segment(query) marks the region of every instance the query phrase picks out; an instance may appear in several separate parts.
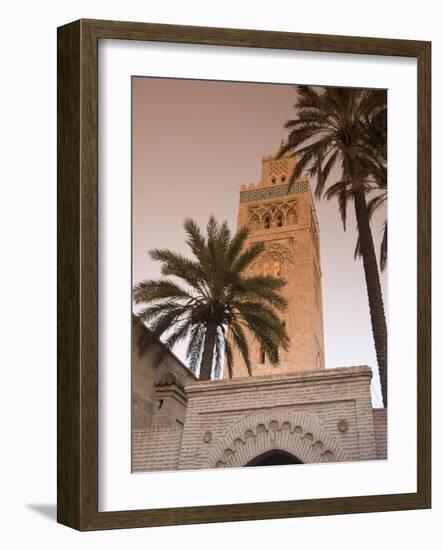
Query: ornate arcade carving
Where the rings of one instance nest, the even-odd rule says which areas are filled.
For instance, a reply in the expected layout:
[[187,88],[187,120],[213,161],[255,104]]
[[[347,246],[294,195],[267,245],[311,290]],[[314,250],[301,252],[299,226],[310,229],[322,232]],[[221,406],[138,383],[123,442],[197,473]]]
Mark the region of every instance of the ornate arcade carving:
[[262,204],[248,209],[248,226],[251,231],[255,231],[257,230],[283,227],[293,225],[298,222],[296,206],[297,206],[296,200],[291,200],[289,201],[280,201],[266,204]]
[[[283,275],[283,272],[289,270],[294,264],[294,253],[289,247],[284,244],[276,242],[265,243],[265,251],[257,258],[252,263],[249,268],[251,272],[259,272],[260,274],[264,274],[264,264],[268,263],[273,265],[277,261],[280,267],[280,271],[279,275]],[[271,269],[269,273],[270,274],[276,275]]]
[[251,184],[247,189],[243,189],[240,193],[240,203],[244,203],[268,199],[283,197],[300,194],[308,192],[309,188],[308,182],[300,182],[291,184],[275,185],[272,187],[256,187],[255,184]]
[[207,463],[207,468],[242,467],[258,456],[272,450],[281,450],[289,453],[305,463],[338,462],[347,460],[347,456],[336,441],[319,422],[315,417],[304,413],[284,410],[269,410],[251,414],[241,419],[231,428],[226,436],[215,445],[209,456]]

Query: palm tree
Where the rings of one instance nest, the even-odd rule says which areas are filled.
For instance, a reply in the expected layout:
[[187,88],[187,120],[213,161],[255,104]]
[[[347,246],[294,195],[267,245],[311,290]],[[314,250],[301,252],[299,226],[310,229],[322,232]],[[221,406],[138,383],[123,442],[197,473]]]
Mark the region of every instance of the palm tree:
[[[374,194],[367,203],[368,214],[370,219],[376,210],[382,206],[386,207],[387,197],[387,106],[385,101],[380,107],[373,112],[371,117],[365,118],[361,120],[365,134],[365,146],[368,152],[364,157],[368,172],[371,174],[371,179],[367,180],[366,184],[372,183],[372,190],[369,194]],[[385,269],[387,262],[388,248],[387,244],[388,230],[387,219],[383,224],[383,232],[379,254],[381,272]],[[355,258],[361,256],[359,241],[358,236],[355,252]]]
[[[387,188],[383,189],[379,186],[379,192],[367,202],[367,209],[370,221],[375,211],[379,209],[381,206],[385,206],[387,201]],[[379,251],[379,262],[381,271],[384,271],[387,264],[388,252],[388,223],[386,219],[383,223],[382,236]],[[359,236],[357,240],[354,253],[354,258],[362,257]]]
[[[189,218],[184,221],[187,243],[195,259],[190,259],[169,250],[155,249],[149,252],[151,258],[162,263],[162,278],[142,282],[134,286],[134,300],[136,304],[144,304],[138,315],[151,329],[156,337],[164,336],[164,343],[169,350],[179,341],[188,338],[187,356],[191,370],[196,374],[199,366],[199,380],[208,380],[220,377],[224,354],[230,376],[232,376],[233,354],[232,345],[238,348],[251,376],[251,366],[245,330],[249,330],[265,350],[271,364],[278,364],[278,347],[287,350],[289,340],[284,326],[276,312],[286,310],[287,303],[280,293],[286,281],[278,277],[250,276],[246,274],[247,269],[264,248],[262,243],[244,247],[249,231],[244,227],[232,237],[226,221],[220,226],[212,215],[207,226],[207,237],[203,234],[195,222]],[[169,277],[178,278],[184,285],[180,284]],[[226,339],[227,329],[232,337]]]
[[[298,161],[288,183],[293,183],[305,170],[311,176],[316,176],[315,197],[337,198],[341,217],[345,231],[349,200],[353,202],[357,224],[359,241],[358,246],[363,262],[373,334],[384,405],[387,406],[387,332],[383,300],[375,251],[370,225],[370,217],[367,199],[373,188],[386,190],[386,146],[384,158],[379,152],[386,143],[386,93],[381,90],[364,90],[337,88],[316,88],[309,86],[299,86],[296,105],[297,118],[286,122],[284,126],[290,130],[288,140],[280,149],[279,156],[289,152],[297,156]],[[339,169],[339,180],[326,187],[333,166]]]

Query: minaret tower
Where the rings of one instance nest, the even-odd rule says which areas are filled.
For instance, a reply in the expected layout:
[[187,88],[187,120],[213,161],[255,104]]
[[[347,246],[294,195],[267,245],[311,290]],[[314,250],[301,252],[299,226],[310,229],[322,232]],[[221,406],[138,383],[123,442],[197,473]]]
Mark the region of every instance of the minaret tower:
[[[288,308],[282,315],[290,340],[289,352],[281,350],[279,363],[276,367],[270,364],[259,344],[252,336],[248,337],[253,376],[317,370],[324,368],[324,350],[322,296],[322,279],[320,259],[319,228],[308,178],[304,176],[289,186],[288,182],[296,162],[295,158],[287,155],[277,159],[276,154],[263,157],[261,180],[258,184],[241,185],[238,218],[238,227],[248,226],[250,230],[248,244],[264,242],[265,250],[250,268],[250,273],[281,275],[287,282],[283,292],[288,301]],[[238,350],[234,349],[234,360],[233,377],[248,376],[246,367]],[[224,368],[224,377],[228,377],[228,371]]]

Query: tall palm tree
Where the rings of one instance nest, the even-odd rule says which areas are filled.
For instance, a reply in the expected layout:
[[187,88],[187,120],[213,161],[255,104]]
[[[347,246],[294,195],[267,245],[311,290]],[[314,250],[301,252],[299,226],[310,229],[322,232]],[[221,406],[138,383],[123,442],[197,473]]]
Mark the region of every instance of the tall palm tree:
[[[383,176],[386,190],[386,146],[385,159],[379,153],[386,130],[386,93],[381,90],[364,90],[337,88],[317,88],[309,86],[299,86],[296,105],[297,117],[286,122],[285,127],[290,130],[288,140],[280,149],[279,157],[288,152],[296,155],[298,161],[288,182],[293,183],[305,170],[311,176],[316,176],[315,197],[337,198],[344,231],[346,227],[348,202],[353,201],[357,224],[359,241],[358,248],[362,257],[374,340],[384,405],[387,406],[387,332],[383,300],[375,251],[370,224],[368,197],[373,188],[381,188]],[[339,168],[339,180],[326,187],[333,166]]]
[[[382,96],[380,96],[381,102],[380,106],[372,112],[370,117],[364,117],[361,121],[365,135],[364,141],[367,153],[364,156],[364,160],[367,170],[370,174],[370,178],[366,182],[367,186],[372,183],[370,195],[375,194],[367,201],[367,206],[369,218],[381,207],[386,206],[387,198],[387,107],[386,102],[382,102]],[[380,245],[379,257],[381,272],[385,269],[387,262],[388,248],[387,244],[388,230],[387,219],[383,224],[383,233]],[[355,258],[361,256],[360,246],[358,237],[355,252]]]
[[[379,262],[381,271],[384,271],[387,264],[388,252],[388,223],[386,219],[383,223],[382,237],[379,249]],[[368,215],[370,220],[377,209],[378,210],[381,206],[385,206],[387,201],[387,188],[383,189],[379,186],[379,192],[367,202]],[[354,253],[354,258],[362,257],[359,236],[357,240]]]
[[[280,293],[286,281],[278,277],[248,276],[245,271],[264,248],[262,242],[245,248],[248,231],[245,227],[232,236],[226,222],[220,226],[212,215],[207,226],[207,237],[203,234],[195,222],[189,218],[184,221],[187,243],[194,256],[192,260],[169,250],[155,249],[149,252],[152,259],[161,262],[163,278],[141,282],[134,287],[134,303],[144,305],[138,315],[148,324],[156,337],[164,335],[166,347],[170,349],[179,341],[188,338],[187,356],[191,370],[196,374],[199,367],[199,380],[208,380],[220,377],[224,354],[231,377],[233,361],[232,344],[237,347],[243,358],[250,376],[251,366],[247,342],[244,329],[249,330],[263,347],[271,364],[278,364],[278,347],[287,350],[289,341],[285,328],[277,313],[286,309],[287,303]],[[180,284],[169,277],[178,278],[184,285]],[[226,338],[228,328],[231,335],[231,340]]]

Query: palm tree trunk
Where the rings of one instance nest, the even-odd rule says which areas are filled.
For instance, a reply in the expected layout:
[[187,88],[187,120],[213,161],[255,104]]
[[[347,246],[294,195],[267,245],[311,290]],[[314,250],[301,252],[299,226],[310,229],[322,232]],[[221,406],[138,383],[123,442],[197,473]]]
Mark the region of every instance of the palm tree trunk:
[[383,403],[387,408],[387,331],[383,300],[378,267],[368,215],[366,201],[365,192],[361,189],[354,191],[354,201],[356,218],[357,222],[367,290],[371,321],[380,379]]
[[216,333],[217,328],[216,324],[210,323],[207,326],[205,335],[204,346],[201,363],[199,378],[199,380],[211,380],[212,369],[213,365],[214,349],[215,345]]

